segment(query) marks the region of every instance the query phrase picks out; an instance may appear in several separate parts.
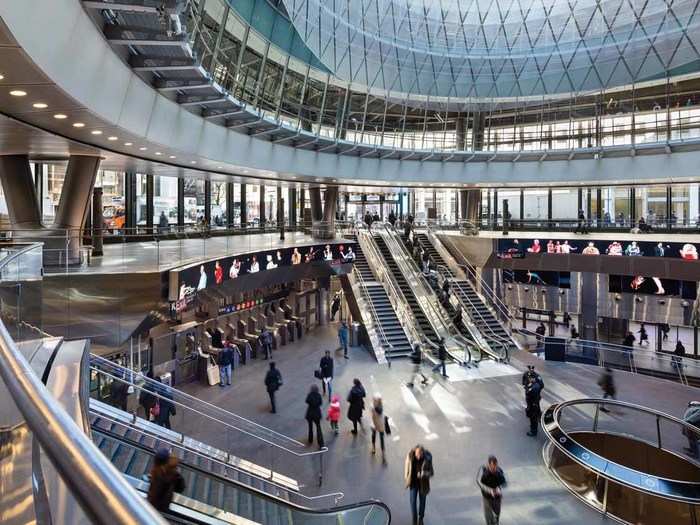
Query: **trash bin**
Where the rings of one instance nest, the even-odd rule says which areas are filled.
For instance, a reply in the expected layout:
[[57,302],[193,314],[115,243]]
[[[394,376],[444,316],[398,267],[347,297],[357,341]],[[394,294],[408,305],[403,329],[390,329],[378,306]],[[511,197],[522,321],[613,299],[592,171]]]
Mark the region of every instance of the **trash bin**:
[[351,324],[350,337],[350,346],[355,347],[360,345],[360,322],[354,322]]

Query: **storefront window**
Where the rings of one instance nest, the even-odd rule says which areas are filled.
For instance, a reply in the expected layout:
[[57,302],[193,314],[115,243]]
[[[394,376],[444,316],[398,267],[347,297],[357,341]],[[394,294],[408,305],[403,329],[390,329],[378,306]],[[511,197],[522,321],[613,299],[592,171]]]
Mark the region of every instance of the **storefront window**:
[[147,175],[143,174],[136,174],[136,219],[137,225],[147,225]]
[[178,179],[175,177],[156,176],[154,178],[154,224],[161,226],[165,224],[165,219],[167,219],[167,224],[177,224],[178,206],[177,198],[178,194]]
[[240,226],[241,222],[241,185],[238,183],[233,183],[233,226]]
[[653,226],[664,223],[666,219],[666,203],[667,197],[666,186],[640,186],[635,189],[635,203],[636,221],[643,217],[647,224]]
[[556,188],[552,190],[552,219],[577,219],[579,207],[578,196],[578,188]]
[[548,213],[548,190],[544,189],[539,190],[524,190],[523,209],[523,217],[525,221],[531,221],[546,220]]
[[48,225],[54,221],[56,212],[59,204],[60,196],[62,190],[67,163],[46,164],[46,173],[43,182],[43,200],[42,204],[43,222]]
[[204,219],[205,192],[204,189],[205,184],[204,180],[189,178],[184,178],[184,224],[200,224]]
[[682,184],[671,186],[671,215],[670,215],[672,226],[697,226],[700,222],[700,211],[698,207],[699,203],[699,184]]
[[520,190],[499,190],[497,194],[498,202],[498,213],[501,220],[504,216],[504,201],[508,200],[508,211],[511,220],[521,220],[520,199]]
[[125,208],[124,173],[104,170],[99,170],[95,182],[95,187],[102,187],[102,202],[104,227],[111,233],[116,233],[125,227]]
[[275,187],[265,186],[265,215],[268,225],[276,224],[277,218],[277,207],[276,203],[277,199],[277,188]]
[[603,203],[603,221],[604,225],[629,226],[630,218],[630,192],[628,187],[610,187],[602,189],[601,196]]
[[246,184],[246,205],[248,226],[252,226],[257,227],[260,222],[260,186],[256,184]]
[[226,183],[213,181],[211,184],[210,206],[211,226],[220,228],[227,226],[227,220]]

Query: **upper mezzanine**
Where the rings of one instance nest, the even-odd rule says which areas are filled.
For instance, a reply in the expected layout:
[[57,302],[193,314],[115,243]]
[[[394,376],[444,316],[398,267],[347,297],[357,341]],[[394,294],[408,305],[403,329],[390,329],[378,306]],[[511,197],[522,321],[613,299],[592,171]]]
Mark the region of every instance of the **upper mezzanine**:
[[[282,50],[250,25],[234,6],[239,2],[166,2],[167,9],[160,13],[153,2],[118,2],[41,1],[31,11],[48,30],[38,35],[22,2],[8,3],[0,12],[22,56],[78,110],[62,122],[53,118],[55,111],[21,107],[5,96],[3,111],[23,121],[102,149],[170,165],[181,173],[191,170],[314,182],[381,184],[387,185],[433,183],[456,185],[581,181],[598,182],[619,179],[653,180],[670,172],[682,178],[693,177],[700,125],[697,83],[692,75],[570,97],[475,99],[416,97],[402,99],[342,80]],[[7,73],[3,84],[13,87],[23,85]],[[70,126],[85,121],[82,129]]]

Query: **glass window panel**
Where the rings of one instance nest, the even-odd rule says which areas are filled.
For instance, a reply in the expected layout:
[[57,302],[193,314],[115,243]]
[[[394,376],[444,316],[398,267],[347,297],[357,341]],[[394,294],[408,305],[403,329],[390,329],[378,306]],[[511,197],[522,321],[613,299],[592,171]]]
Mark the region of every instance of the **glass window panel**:
[[53,222],[59,202],[64,180],[67,163],[57,163],[46,165],[46,174],[43,181],[43,201],[42,205],[43,221],[46,224]]
[[154,175],[154,225],[165,226],[167,218],[167,224],[177,224],[178,217],[178,178],[174,177],[169,177]]
[[248,226],[258,226],[260,219],[260,200],[259,196],[260,190],[260,186],[256,184],[246,184],[246,205]]
[[538,190],[525,190],[523,199],[523,217],[525,221],[545,220],[547,219],[548,207],[548,190],[544,189]]
[[137,225],[147,225],[147,175],[136,173],[136,221]]
[[640,186],[635,189],[635,201],[636,221],[641,217],[645,218],[646,223],[653,226],[657,224],[662,223],[666,220],[666,186]]
[[503,217],[504,206],[503,201],[508,199],[508,205],[510,217],[513,220],[517,220],[521,219],[520,200],[520,190],[498,190],[498,207],[499,217]]
[[241,222],[241,203],[240,205],[241,197],[241,185],[238,183],[233,183],[233,226],[240,226]]
[[123,172],[99,170],[96,178],[95,187],[101,187],[103,192],[102,201],[104,227],[109,231],[114,232],[125,227],[125,203],[124,182],[125,178]]
[[210,206],[211,226],[220,228],[227,226],[227,221],[226,182],[211,181],[211,187]]
[[204,190],[205,182],[204,180],[189,178],[184,178],[184,224],[190,224],[201,223],[204,219],[205,194]]

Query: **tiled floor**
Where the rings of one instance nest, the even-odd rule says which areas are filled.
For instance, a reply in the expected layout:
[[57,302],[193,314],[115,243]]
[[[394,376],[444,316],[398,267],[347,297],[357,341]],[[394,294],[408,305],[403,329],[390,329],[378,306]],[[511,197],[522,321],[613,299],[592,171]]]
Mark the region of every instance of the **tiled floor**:
[[[408,361],[395,360],[390,368],[378,365],[363,349],[353,347],[349,361],[336,352],[334,388],[343,401],[340,436],[333,436],[324,420],[323,426],[329,451],[326,456],[324,492],[339,490],[345,493],[345,503],[378,497],[389,505],[396,524],[410,523],[408,496],[403,485],[403,464],[406,453],[415,443],[422,443],[434,454],[435,474],[428,499],[426,524],[483,524],[480,496],[474,480],[478,468],[492,452],[499,457],[509,482],[504,498],[502,523],[524,525],[584,525],[604,522],[602,517],[578,501],[552,477],[544,467],[541,453],[544,437],[528,438],[520,374],[526,363],[536,363],[546,383],[542,407],[564,400],[599,396],[598,369],[589,366],[544,362],[529,354],[517,353],[511,366],[484,362],[477,371],[462,370],[450,365],[450,380],[445,380],[425,369],[431,381],[427,386],[405,387],[412,368]],[[314,379],[313,373],[324,350],[336,348],[335,326],[317,329],[298,342],[278,350],[274,357],[284,377],[284,384],[278,395],[278,414],[270,414],[263,379],[268,363],[256,360],[234,372],[234,385],[226,388],[190,384],[184,389],[200,398],[302,441],[306,440],[305,396]],[[344,400],[355,377],[362,379],[368,394],[367,405],[375,393],[383,395],[386,412],[391,418],[393,432],[387,443],[387,466],[371,454],[368,420],[365,416],[365,429],[356,437],[351,436]],[[689,399],[700,398],[696,390],[646,377],[617,373],[619,399],[649,406],[677,416],[681,415]],[[174,421],[183,431],[206,435],[207,427],[184,416]],[[228,439],[235,454],[237,447],[236,439]]]

